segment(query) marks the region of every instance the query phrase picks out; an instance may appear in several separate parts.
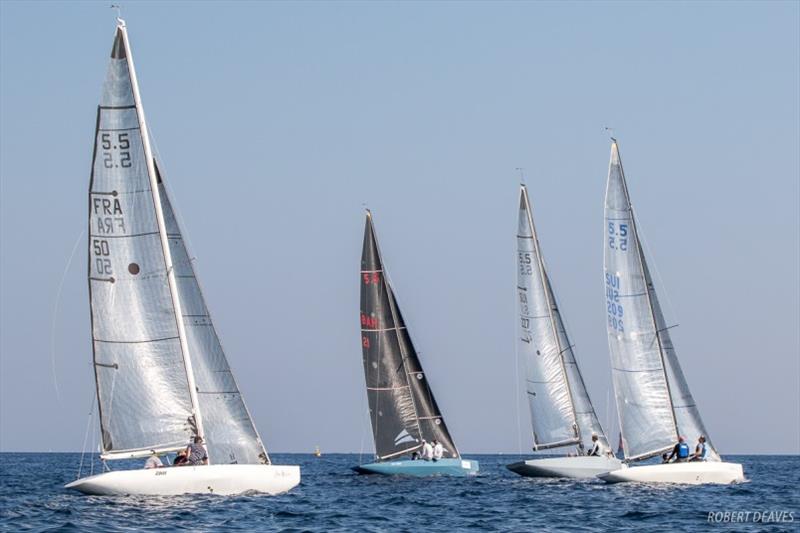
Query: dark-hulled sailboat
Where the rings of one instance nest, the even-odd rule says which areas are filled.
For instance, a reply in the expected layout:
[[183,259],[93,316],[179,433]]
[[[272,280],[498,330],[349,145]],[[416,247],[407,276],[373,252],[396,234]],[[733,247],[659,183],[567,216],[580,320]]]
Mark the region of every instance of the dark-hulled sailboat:
[[[355,467],[356,472],[368,474],[397,474],[417,476],[440,475],[462,476],[477,473],[479,466],[476,460],[462,460],[438,407],[400,311],[384,267],[376,237],[371,214],[367,209],[361,265],[360,280],[361,307],[360,314],[362,352],[370,416],[375,446],[376,462]],[[435,460],[413,459],[421,454],[425,441],[432,444],[438,442],[443,448],[442,458]]]

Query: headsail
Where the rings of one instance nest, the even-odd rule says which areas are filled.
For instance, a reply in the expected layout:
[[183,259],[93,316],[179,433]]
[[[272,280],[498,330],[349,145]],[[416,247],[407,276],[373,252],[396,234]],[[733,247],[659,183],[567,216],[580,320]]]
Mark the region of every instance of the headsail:
[[706,436],[710,459],[720,459],[711,444],[675,354],[640,242],[617,145],[615,140],[612,147],[605,203],[605,279],[608,335],[615,392],[626,459],[635,460],[647,458],[669,450],[681,435],[690,443],[696,442],[700,435]]
[[457,457],[458,452],[441,415],[405,325],[383,265],[369,210],[366,217],[360,276],[361,296],[361,338],[368,399],[376,453],[379,459],[386,459],[408,453],[419,448],[423,439],[429,441],[438,440],[450,456]]
[[520,309],[518,347],[526,362],[526,384],[534,436],[534,449],[539,450],[574,444],[583,447],[582,439],[588,439],[594,433],[607,446],[607,440],[591,403],[560,313],[540,249],[526,187],[521,185],[517,240],[518,246],[518,298]]
[[188,377],[183,356],[175,303],[171,293],[166,256],[159,229],[158,215],[153,193],[137,104],[135,100],[124,26],[120,25],[117,30],[97,116],[96,134],[89,193],[89,251],[88,271],[95,372],[101,423],[103,453],[133,452],[137,450],[175,448],[185,444],[196,429]]
[[206,447],[215,464],[248,464],[269,463],[268,457],[246,407],[221,345],[206,304],[181,232],[162,179],[159,167],[156,163],[161,205],[164,216],[189,349],[192,357],[199,407],[203,414]]

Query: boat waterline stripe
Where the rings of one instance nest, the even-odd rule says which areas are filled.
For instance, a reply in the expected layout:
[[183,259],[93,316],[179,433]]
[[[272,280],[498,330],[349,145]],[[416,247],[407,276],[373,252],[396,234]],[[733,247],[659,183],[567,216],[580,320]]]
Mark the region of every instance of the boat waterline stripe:
[[364,273],[372,273],[383,272],[383,270],[381,269],[377,270],[363,270],[359,271],[363,274]]
[[136,109],[136,105],[134,104],[135,105],[119,106],[107,106],[99,105],[98,108],[102,110],[121,110],[132,109]]
[[410,388],[409,384],[404,386],[396,387],[385,388],[367,387],[367,390],[373,390],[377,391],[386,390],[396,390]]

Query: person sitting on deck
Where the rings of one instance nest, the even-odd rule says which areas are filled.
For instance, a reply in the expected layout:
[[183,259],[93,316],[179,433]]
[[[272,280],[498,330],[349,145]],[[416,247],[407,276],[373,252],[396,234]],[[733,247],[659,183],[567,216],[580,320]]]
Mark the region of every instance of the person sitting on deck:
[[437,461],[443,458],[444,450],[443,446],[438,440],[434,440],[433,453],[433,461]]
[[587,456],[600,456],[609,455],[610,450],[608,450],[605,446],[599,439],[598,435],[593,433],[591,438],[593,445],[591,449],[587,454]]
[[173,466],[179,466],[187,463],[188,459],[187,458],[187,453],[185,449],[178,451],[178,452],[173,462]]
[[701,435],[698,440],[698,444],[696,446],[695,453],[691,456],[690,461],[707,461],[707,451],[708,453],[705,437]]
[[414,461],[418,460],[420,457],[420,455],[418,451],[414,451],[411,455],[411,460]]
[[151,454],[148,458],[144,465],[144,469],[150,469],[159,468],[164,466],[162,462],[154,450],[151,450]]
[[208,465],[208,459],[207,452],[203,444],[203,438],[199,435],[194,437],[193,442],[188,445],[186,450],[187,458],[187,463],[190,465]]
[[422,448],[421,457],[424,460],[429,461],[433,459],[433,448],[430,443],[423,439],[423,444]]
[[675,462],[686,462],[689,458],[690,452],[689,445],[685,441],[685,436],[679,436],[679,441],[674,447],[671,453],[667,458],[667,462],[673,462],[673,457]]

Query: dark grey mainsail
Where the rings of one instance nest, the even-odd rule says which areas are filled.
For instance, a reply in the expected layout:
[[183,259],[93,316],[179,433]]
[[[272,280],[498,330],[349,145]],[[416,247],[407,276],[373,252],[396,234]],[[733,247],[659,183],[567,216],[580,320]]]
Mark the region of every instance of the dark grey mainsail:
[[421,447],[423,438],[428,441],[438,440],[446,450],[446,454],[455,458],[459,455],[435,400],[404,322],[383,264],[374,229],[371,213],[367,210],[360,272],[361,314],[361,340],[370,416],[375,444],[376,456],[380,459],[386,459],[409,453]]

